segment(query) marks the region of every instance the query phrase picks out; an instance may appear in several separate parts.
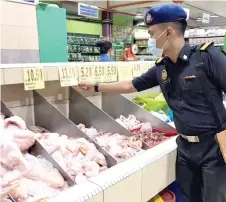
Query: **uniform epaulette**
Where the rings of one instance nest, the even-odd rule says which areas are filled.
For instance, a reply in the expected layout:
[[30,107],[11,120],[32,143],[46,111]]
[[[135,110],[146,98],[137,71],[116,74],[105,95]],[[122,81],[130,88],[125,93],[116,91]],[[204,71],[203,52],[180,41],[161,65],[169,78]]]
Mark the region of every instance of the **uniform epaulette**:
[[201,51],[205,51],[211,46],[215,43],[213,42],[207,42],[201,46],[200,49]]
[[164,58],[165,57],[160,57],[162,58],[157,59],[155,63],[156,64],[160,64]]

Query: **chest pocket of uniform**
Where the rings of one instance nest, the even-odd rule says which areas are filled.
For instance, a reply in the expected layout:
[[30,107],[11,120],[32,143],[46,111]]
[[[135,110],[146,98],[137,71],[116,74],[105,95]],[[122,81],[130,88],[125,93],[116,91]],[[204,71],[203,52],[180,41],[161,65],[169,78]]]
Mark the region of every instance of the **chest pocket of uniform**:
[[203,90],[200,82],[202,81],[199,79],[202,79],[198,77],[194,78],[186,78],[185,77],[181,78],[181,80],[182,90],[186,91],[195,92],[202,92]]

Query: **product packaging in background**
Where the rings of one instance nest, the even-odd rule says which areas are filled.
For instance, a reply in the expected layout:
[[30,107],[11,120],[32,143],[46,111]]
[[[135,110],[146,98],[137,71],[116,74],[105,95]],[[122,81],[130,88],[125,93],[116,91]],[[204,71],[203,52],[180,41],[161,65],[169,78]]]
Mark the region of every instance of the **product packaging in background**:
[[158,94],[156,93],[153,93],[149,94],[144,94],[140,95],[133,99],[133,102],[139,105],[145,109],[150,112],[152,111],[157,112],[162,111],[166,114],[168,115],[169,111],[169,108],[162,93]]

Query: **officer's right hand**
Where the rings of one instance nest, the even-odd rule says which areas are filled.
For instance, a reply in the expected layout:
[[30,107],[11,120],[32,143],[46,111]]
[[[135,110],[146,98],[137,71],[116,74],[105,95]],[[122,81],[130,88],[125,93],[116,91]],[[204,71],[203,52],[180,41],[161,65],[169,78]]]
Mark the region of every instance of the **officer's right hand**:
[[79,82],[78,85],[79,90],[93,92],[96,90],[94,90],[95,82],[90,82],[86,81],[88,82]]

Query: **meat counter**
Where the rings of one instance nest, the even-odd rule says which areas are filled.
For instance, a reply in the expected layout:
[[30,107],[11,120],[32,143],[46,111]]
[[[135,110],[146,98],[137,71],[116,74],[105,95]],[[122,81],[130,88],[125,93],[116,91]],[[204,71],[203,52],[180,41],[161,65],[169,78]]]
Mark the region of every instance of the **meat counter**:
[[[76,185],[64,191],[50,201],[61,201],[67,199],[66,201],[89,201],[98,202],[105,201],[109,202],[117,201],[122,202],[126,201],[143,202],[147,201],[175,180],[175,169],[176,149],[175,136],[152,148],[147,150],[147,145],[142,142],[144,152],[138,154],[116,165],[117,159],[112,153],[99,145],[96,138],[91,137],[85,133],[84,129],[76,127],[80,123],[85,123],[88,128],[95,126],[96,129],[103,129],[107,131],[117,132],[126,137],[130,137],[134,134],[124,128],[114,120],[122,114],[112,114],[106,107],[106,101],[107,95],[96,95],[92,94],[84,97],[70,87],[61,88],[59,83],[58,72],[58,67],[62,65],[67,66],[67,62],[63,64],[57,63],[55,64],[42,64],[44,68],[46,85],[45,89],[32,92],[23,90],[23,67],[26,65],[5,65],[1,70],[1,79],[2,99],[8,108],[16,114],[24,119],[28,125],[38,125],[43,127],[52,132],[56,131],[60,134],[72,135],[81,134],[94,143],[98,149],[105,157],[110,168],[102,172],[97,176],[90,178],[82,184]],[[147,112],[132,103],[133,108],[127,110],[125,116],[132,114],[136,116],[141,121],[156,123],[155,127],[160,126],[173,131],[175,130],[155,117],[144,119],[144,117],[150,117]],[[38,64],[27,64],[26,66],[34,67]],[[47,116],[49,110],[53,110],[52,115]],[[101,98],[103,107],[104,113],[101,109]],[[121,98],[125,102],[124,97],[119,96],[119,101]],[[81,106],[87,106],[85,111]],[[97,117],[102,117],[99,121]],[[55,123],[55,119],[60,122]],[[99,103],[95,102],[98,98]],[[88,118],[87,114],[93,119]],[[45,104],[39,105],[40,102]],[[126,102],[131,102],[126,99]]]

